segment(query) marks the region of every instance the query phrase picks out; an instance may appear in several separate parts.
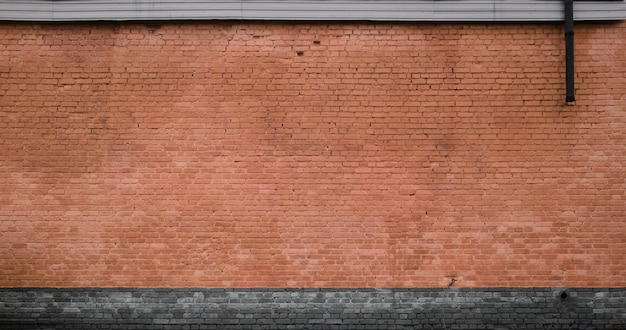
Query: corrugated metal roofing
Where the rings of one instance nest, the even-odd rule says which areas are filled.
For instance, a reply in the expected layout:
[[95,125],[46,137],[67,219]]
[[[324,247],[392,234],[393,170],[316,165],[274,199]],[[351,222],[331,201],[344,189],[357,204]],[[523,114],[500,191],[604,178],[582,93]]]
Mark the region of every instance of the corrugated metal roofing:
[[[154,20],[226,20],[230,19],[243,20],[363,20],[386,21],[525,21],[557,21],[563,19],[563,4],[561,0],[415,0],[411,1],[393,0],[200,0],[0,0],[0,20],[31,21]],[[617,20],[626,19],[626,3],[622,1],[575,1],[575,20]]]

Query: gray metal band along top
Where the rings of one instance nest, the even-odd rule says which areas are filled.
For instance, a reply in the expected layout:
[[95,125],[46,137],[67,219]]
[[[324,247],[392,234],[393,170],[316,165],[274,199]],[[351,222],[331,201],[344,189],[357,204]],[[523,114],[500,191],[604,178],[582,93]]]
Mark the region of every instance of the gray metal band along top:
[[[0,0],[0,21],[35,21],[50,22],[107,20],[114,21],[143,20],[258,20],[321,21],[360,21],[453,22],[522,22],[563,21],[564,17],[562,0],[385,0],[176,0]],[[574,1],[574,21],[594,20],[619,20],[626,19],[626,1]]]

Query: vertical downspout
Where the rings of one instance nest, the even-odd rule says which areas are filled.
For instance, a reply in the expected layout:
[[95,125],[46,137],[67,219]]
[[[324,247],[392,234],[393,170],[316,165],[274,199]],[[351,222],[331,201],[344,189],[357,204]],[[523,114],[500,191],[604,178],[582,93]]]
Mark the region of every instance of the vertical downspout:
[[575,102],[574,89],[574,29],[573,6],[573,0],[564,0],[564,11],[565,15],[564,19],[565,23],[566,58],[566,102]]

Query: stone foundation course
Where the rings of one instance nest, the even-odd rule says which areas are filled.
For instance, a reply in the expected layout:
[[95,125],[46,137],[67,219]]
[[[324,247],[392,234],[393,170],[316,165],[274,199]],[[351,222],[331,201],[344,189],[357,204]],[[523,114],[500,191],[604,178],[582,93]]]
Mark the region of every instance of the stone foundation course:
[[108,289],[93,288],[67,289],[34,288],[0,288],[0,329],[242,329],[498,329],[626,329],[626,289],[577,289],[555,288],[513,289],[509,288],[483,289],[232,289]]

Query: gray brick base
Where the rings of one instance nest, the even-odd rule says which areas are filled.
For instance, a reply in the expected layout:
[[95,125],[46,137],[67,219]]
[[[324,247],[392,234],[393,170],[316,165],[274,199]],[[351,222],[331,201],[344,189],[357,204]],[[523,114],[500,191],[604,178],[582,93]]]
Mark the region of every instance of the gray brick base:
[[626,329],[626,289],[559,289],[547,288],[525,289],[263,289],[55,289],[42,288],[21,289],[0,289],[0,329],[250,329],[518,329]]

